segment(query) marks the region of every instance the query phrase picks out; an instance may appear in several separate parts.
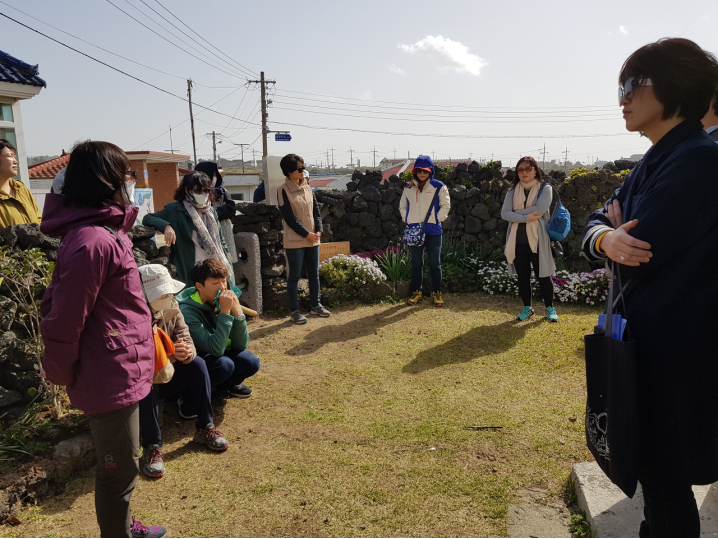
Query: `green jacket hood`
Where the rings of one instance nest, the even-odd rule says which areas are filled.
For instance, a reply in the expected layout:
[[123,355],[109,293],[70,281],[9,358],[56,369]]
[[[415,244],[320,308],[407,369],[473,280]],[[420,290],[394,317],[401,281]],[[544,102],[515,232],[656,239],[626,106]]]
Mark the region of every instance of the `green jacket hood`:
[[186,305],[191,306],[200,310],[207,312],[212,312],[213,308],[209,305],[205,303],[200,303],[195,300],[191,296],[197,292],[196,287],[191,287],[183,290],[175,297],[180,305]]

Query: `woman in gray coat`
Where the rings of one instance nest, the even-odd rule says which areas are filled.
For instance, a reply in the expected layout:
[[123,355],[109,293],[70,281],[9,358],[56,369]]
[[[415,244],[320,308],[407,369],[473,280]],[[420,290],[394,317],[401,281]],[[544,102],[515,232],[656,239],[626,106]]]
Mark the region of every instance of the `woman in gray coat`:
[[509,223],[505,251],[510,275],[517,275],[519,292],[524,306],[516,318],[522,322],[535,314],[531,304],[531,266],[538,279],[540,289],[546,308],[546,318],[551,322],[558,322],[558,316],[553,305],[554,290],[551,276],[555,275],[555,265],[551,251],[550,240],[546,226],[549,218],[549,210],[552,200],[552,187],[546,183],[541,190],[543,179],[542,172],[533,157],[522,157],[516,165],[516,177],[512,188],[505,196],[501,217]]

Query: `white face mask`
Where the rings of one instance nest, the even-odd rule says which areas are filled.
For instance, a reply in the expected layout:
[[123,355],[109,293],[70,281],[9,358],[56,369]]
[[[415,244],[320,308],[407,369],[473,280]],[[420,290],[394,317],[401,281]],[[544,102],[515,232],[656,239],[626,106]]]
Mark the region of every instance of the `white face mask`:
[[192,196],[196,205],[200,206],[204,206],[207,202],[209,197],[209,195],[205,194],[196,194],[196,193],[192,195]]
[[124,189],[122,195],[123,203],[127,206],[131,206],[135,204],[134,197],[135,186],[135,182],[133,181],[131,182],[125,182]]
[[150,302],[150,306],[155,313],[159,313],[165,310],[170,309],[172,302],[174,296],[167,296],[161,297],[157,299],[152,302]]

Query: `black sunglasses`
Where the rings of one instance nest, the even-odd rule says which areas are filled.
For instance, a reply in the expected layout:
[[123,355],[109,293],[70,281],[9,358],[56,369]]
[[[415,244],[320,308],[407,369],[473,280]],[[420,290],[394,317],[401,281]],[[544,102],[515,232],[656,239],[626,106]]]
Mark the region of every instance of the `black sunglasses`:
[[297,172],[304,173],[305,169],[306,171],[305,167],[298,167],[296,170]]

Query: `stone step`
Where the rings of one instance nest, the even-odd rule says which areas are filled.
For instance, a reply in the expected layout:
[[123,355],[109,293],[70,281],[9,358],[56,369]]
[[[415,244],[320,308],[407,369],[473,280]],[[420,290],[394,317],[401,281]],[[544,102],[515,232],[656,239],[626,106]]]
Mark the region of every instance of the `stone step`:
[[[574,465],[572,471],[579,507],[586,513],[586,517],[596,537],[638,537],[639,526],[643,518],[643,498],[640,484],[632,500],[627,497],[606,476],[596,462],[585,462]],[[718,537],[718,483],[711,485],[693,486],[701,520],[701,537]]]

